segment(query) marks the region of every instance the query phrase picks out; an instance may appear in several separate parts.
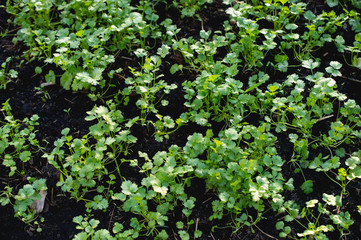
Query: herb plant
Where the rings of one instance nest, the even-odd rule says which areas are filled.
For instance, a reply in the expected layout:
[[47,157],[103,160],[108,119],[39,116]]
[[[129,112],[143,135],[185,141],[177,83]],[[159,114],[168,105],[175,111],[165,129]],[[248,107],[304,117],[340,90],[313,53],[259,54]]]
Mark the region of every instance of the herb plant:
[[[358,2],[353,0],[326,0],[327,11],[317,12],[306,1],[292,0],[238,1],[224,0],[222,17],[226,20],[214,29],[206,26],[208,19],[202,19],[205,10],[213,1],[174,0],[169,3],[163,0],[89,0],[85,1],[9,0],[6,7],[19,29],[12,42],[29,47],[22,57],[29,61],[37,60],[36,74],[43,76],[47,83],[58,84],[66,90],[85,92],[95,104],[84,119],[90,123],[88,131],[80,136],[68,128],[61,129],[61,138],[54,141],[52,149],[43,148],[36,135],[39,116],[16,120],[11,111],[10,100],[3,103],[0,127],[0,161],[9,177],[25,177],[32,158],[42,156],[42,160],[54,167],[60,175],[56,186],[63,194],[83,203],[87,212],[73,218],[78,232],[73,239],[192,239],[205,237],[204,227],[199,227],[199,209],[208,208],[207,223],[213,231],[230,227],[234,233],[248,227],[253,231],[267,216],[277,215],[273,232],[281,238],[294,239],[327,239],[336,235],[343,239],[351,231],[357,219],[353,212],[360,212],[360,206],[349,206],[350,189],[361,180],[361,109],[356,100],[346,96],[340,89],[347,79],[356,83],[361,80],[349,77],[349,70],[359,71],[361,67],[361,21]],[[8,186],[0,190],[0,204],[14,206],[15,216],[40,231],[44,220],[33,208],[34,203],[47,188],[45,178],[29,178],[29,182],[20,186]],[[0,69],[0,89],[5,89],[8,82],[17,78],[16,70],[9,70],[11,58],[7,58]],[[114,219],[105,230],[97,216],[101,212],[116,211],[127,216],[126,221]],[[195,34],[185,34],[179,22],[194,21],[199,28]],[[180,94],[185,106],[175,106],[183,111],[167,111],[174,106],[174,94]],[[204,195],[211,196],[204,202],[194,190],[200,181],[204,186]],[[177,10],[180,18],[158,13],[158,9]],[[45,103],[49,95],[43,87],[37,87]],[[326,189],[318,189],[320,180],[329,183]],[[70,119],[73,113],[73,107],[64,110]]]

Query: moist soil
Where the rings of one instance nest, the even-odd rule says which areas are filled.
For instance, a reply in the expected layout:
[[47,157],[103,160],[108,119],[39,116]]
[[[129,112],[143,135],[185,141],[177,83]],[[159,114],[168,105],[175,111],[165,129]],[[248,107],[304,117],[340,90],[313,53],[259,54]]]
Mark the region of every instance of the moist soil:
[[[66,91],[57,84],[45,87],[45,91],[41,91],[37,88],[45,81],[43,75],[35,74],[36,62],[19,66],[22,53],[27,48],[20,44],[14,45],[11,40],[17,30],[15,26],[8,24],[9,16],[3,8],[0,8],[0,31],[4,32],[7,27],[9,31],[8,35],[0,40],[0,65],[8,57],[15,57],[10,64],[20,73],[18,79],[8,84],[6,90],[0,90],[0,104],[9,99],[13,114],[15,119],[22,119],[36,114],[40,117],[37,129],[37,137],[46,151],[50,152],[54,141],[61,137],[61,130],[68,127],[74,138],[86,135],[92,123],[84,120],[87,115],[87,111],[91,110],[95,104],[101,104],[106,98],[97,102],[91,101],[88,97],[86,92],[76,92]],[[56,186],[59,174],[39,153],[26,167],[27,171],[24,178],[9,178],[4,167],[0,165],[0,190],[8,185],[17,190],[27,182],[26,177],[33,176],[47,179],[48,191],[45,210],[41,215],[46,220],[42,225],[42,232],[38,233],[16,218],[12,206],[8,205],[4,207],[0,206],[0,239],[50,239],[72,239],[78,232],[72,219],[77,216],[86,214],[84,204],[71,199],[68,195],[61,192]],[[193,219],[198,219],[198,229],[203,231],[202,239],[278,239],[278,233],[274,227],[280,217],[271,213],[265,213],[264,218],[255,226],[251,228],[245,227],[237,231],[224,225],[225,220],[210,223],[208,219],[212,212],[212,201],[217,199],[217,195],[206,188],[204,181],[195,179],[188,190],[197,200],[192,215]],[[222,24],[227,18],[225,11],[227,7],[218,0],[199,13],[202,22],[192,18],[181,18],[179,11],[161,4],[157,5],[157,11],[160,15],[160,21],[170,17],[177,26],[182,28],[179,38],[192,36],[198,38],[200,29],[216,31],[222,29]],[[160,143],[155,141],[151,130],[137,126],[131,131],[139,140],[133,147],[129,158],[136,157],[138,151],[146,152],[150,157],[159,151],[166,150],[172,145],[184,146],[189,135],[195,132],[205,133],[207,129],[195,124],[190,124],[170,136],[165,142]],[[181,89],[181,85],[184,80],[196,79],[194,73],[185,71],[171,76],[168,69],[173,64],[184,64],[184,60],[179,53],[175,52],[166,58],[167,65],[162,65],[160,70],[165,80],[178,85],[177,89],[171,92],[166,98],[170,105],[159,110],[161,115],[169,115],[174,119],[187,110],[184,105],[184,94]],[[298,202],[305,202],[316,197],[320,199],[323,192],[339,194],[340,190],[336,184],[330,184],[330,180],[324,175],[318,175],[305,171],[306,178],[316,182],[314,192],[309,196],[305,196],[302,191],[293,191],[286,196],[287,200],[294,200]],[[344,200],[345,211],[349,211],[355,222],[352,226],[348,239],[360,239],[361,233],[361,218],[355,207],[359,202],[361,190],[361,181],[353,181],[349,187],[349,194]],[[360,72],[350,68],[343,71],[343,76],[336,79],[340,91],[346,94],[350,98],[361,104],[361,90]],[[114,205],[110,205],[106,211],[97,213],[94,217],[101,222],[99,228],[111,229],[114,222],[126,223],[130,218],[129,214],[118,211]],[[283,159],[290,159],[293,147],[287,140],[287,135],[280,134],[278,137],[277,150]],[[114,68],[133,66],[137,66],[136,59],[125,53],[120,55],[115,63]],[[333,45],[315,54],[342,62],[343,57],[337,51]],[[181,210],[175,209],[174,214],[169,217],[170,229],[169,234],[171,239],[177,239],[171,233],[176,231],[175,222],[183,220]],[[138,174],[124,165],[121,170],[127,178],[138,183],[141,179]],[[303,177],[286,168],[282,174],[287,178],[294,177],[295,185],[302,185]],[[310,1],[309,8],[315,12],[322,12],[323,9],[328,10],[324,2],[325,1]],[[328,127],[333,119],[328,119],[317,124],[313,130],[314,133],[327,131]],[[122,111],[125,116],[133,117],[139,114],[136,107],[122,107]],[[269,70],[271,79],[285,79],[284,74]],[[216,134],[225,126],[221,123],[214,123],[212,129]],[[295,69],[295,74],[306,75],[307,71]],[[257,115],[248,119],[257,126]],[[55,66],[47,66],[48,70],[58,71]],[[358,150],[361,145],[354,145],[351,150]],[[220,227],[215,230],[210,229],[216,224]],[[330,235],[331,239],[338,239],[337,235]],[[129,106],[137,100],[131,98]],[[347,29],[345,29],[343,35],[347,35]],[[297,229],[298,227],[291,224],[292,228]],[[310,152],[311,156],[319,154]],[[243,73],[245,77],[251,73]]]

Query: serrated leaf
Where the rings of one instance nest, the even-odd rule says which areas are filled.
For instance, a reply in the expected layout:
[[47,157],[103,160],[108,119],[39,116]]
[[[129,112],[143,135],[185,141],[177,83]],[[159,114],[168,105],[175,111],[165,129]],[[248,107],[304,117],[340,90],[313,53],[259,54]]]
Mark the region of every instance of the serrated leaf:
[[329,7],[333,8],[334,7],[338,5],[339,4],[338,0],[326,0],[327,3]]
[[319,201],[316,199],[311,200],[306,202],[306,207],[308,208],[312,208],[316,206],[316,205]]
[[158,186],[154,185],[153,186],[154,191],[159,193],[163,196],[165,196],[167,194],[168,190],[168,188],[164,186],[160,187],[162,186]]
[[182,65],[175,64],[174,63],[170,69],[170,73],[173,74],[177,72],[179,69],[180,71],[180,66]]
[[313,184],[312,180],[308,180],[306,181],[301,185],[301,189],[303,190],[305,194],[309,194],[313,192]]
[[278,221],[280,222],[277,222],[275,227],[276,227],[277,230],[280,230],[284,228],[284,222],[282,221]]
[[323,194],[322,200],[326,202],[326,204],[332,206],[336,206],[336,197],[333,195],[331,195],[324,193]]
[[305,68],[312,70],[316,68],[320,65],[320,62],[316,62],[312,59],[310,59],[302,61],[302,66]]
[[347,166],[351,169],[353,169],[359,165],[360,165],[361,161],[360,161],[359,157],[355,156],[351,156],[351,157],[347,159],[345,163],[346,163]]
[[60,83],[63,88],[67,90],[70,90],[70,87],[72,83],[73,77],[71,73],[67,72],[63,73],[63,74],[60,79]]
[[56,78],[55,74],[53,70],[49,70],[49,73],[45,75],[46,82],[49,83],[54,83],[56,82]]
[[316,17],[316,15],[311,11],[309,10],[305,12],[304,16],[307,20],[311,21],[315,19]]
[[128,181],[123,182],[121,186],[122,190],[122,194],[123,193],[126,195],[130,195],[138,190],[138,186],[136,184],[131,182],[132,181],[126,180]]
[[337,61],[332,61],[329,63],[331,64],[329,65],[335,69],[340,69],[342,66],[342,64]]
[[288,30],[294,30],[298,28],[298,26],[297,25],[293,23],[290,23],[288,24],[284,27]]

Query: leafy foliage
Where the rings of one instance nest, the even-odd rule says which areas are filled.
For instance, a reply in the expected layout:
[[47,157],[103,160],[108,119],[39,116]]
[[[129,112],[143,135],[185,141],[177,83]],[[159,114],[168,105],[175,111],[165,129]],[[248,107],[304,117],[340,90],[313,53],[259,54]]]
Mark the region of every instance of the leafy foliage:
[[[141,237],[159,239],[169,239],[172,233],[181,239],[201,238],[202,234],[195,219],[194,211],[202,204],[192,191],[194,180],[205,182],[207,191],[212,193],[209,221],[213,229],[217,228],[216,222],[227,221],[226,225],[236,229],[253,226],[262,221],[267,211],[279,215],[275,226],[280,238],[327,239],[329,232],[338,231],[340,237],[347,235],[355,217],[344,208],[343,201],[348,195],[349,184],[361,178],[361,151],[351,147],[360,145],[361,131],[361,107],[338,91],[339,78],[345,73],[345,66],[356,69],[361,67],[361,21],[357,1],[327,0],[328,6],[335,10],[319,13],[311,12],[304,1],[293,0],[237,1],[224,0],[226,20],[221,31],[203,29],[195,36],[179,38],[180,28],[169,17],[161,21],[155,9],[158,4],[167,4],[164,0],[140,1],[137,5],[128,0],[52,1],[48,0],[7,1],[7,11],[15,16],[13,22],[20,26],[14,42],[23,42],[30,48],[24,56],[28,60],[36,59],[59,67],[60,75],[52,70],[45,73],[45,81],[61,85],[66,90],[85,90],[93,100],[99,100],[84,120],[92,122],[87,134],[76,138],[69,128],[62,129],[62,137],[55,141],[52,151],[42,149],[35,135],[38,116],[15,120],[8,101],[3,104],[2,112],[4,116],[0,129],[0,163],[9,169],[9,176],[25,176],[27,164],[35,153],[44,150],[43,158],[59,172],[58,187],[73,198],[84,203],[88,214],[72,219],[80,231],[73,239],[135,239]],[[44,179],[30,179],[30,183],[21,187],[15,195],[13,186],[0,191],[1,205],[14,204],[15,215],[30,225],[35,224],[37,215],[31,207],[41,190],[47,190]],[[176,132],[193,122],[201,130],[190,134],[183,146],[173,145],[150,156],[145,151],[131,152],[138,140],[134,135],[136,128],[146,128],[148,134],[161,144],[168,144]],[[197,13],[213,1],[174,0],[168,8],[179,9],[182,18],[200,17]],[[98,229],[101,223],[92,216],[99,211],[107,211],[111,206],[129,215],[130,223],[116,221],[107,229]],[[184,104],[186,111],[175,117],[164,110],[169,104],[171,92],[178,90],[184,94]],[[320,173],[339,189],[339,193],[316,195],[317,183],[312,176]],[[10,59],[1,64],[0,87],[5,88],[9,80],[17,77],[15,70],[8,70]],[[319,58],[319,51],[332,46],[344,59]],[[123,70],[117,65],[125,53],[138,63]],[[179,54],[183,61],[168,65],[169,55]],[[353,33],[352,46],[348,46],[350,37],[344,38],[342,28]],[[296,202],[302,198],[289,199],[290,193],[301,195],[308,202]],[[136,116],[125,115],[121,109],[133,108]],[[137,174],[136,178],[123,173],[128,170]],[[38,75],[44,68],[39,66],[34,70]],[[317,132],[318,123],[326,126]],[[112,95],[105,98],[108,89]],[[169,222],[176,217],[177,223]]]

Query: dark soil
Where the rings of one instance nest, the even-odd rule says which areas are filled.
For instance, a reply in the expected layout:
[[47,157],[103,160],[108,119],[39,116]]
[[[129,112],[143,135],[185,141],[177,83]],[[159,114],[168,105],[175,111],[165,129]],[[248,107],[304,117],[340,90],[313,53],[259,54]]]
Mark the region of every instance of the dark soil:
[[[44,80],[44,76],[35,74],[34,69],[37,63],[30,63],[18,68],[20,78],[7,85],[7,90],[0,90],[0,104],[9,99],[15,119],[21,119],[36,114],[40,117],[37,132],[37,138],[41,141],[41,145],[48,151],[52,149],[53,142],[61,136],[61,130],[68,127],[74,137],[80,137],[88,133],[88,128],[92,124],[84,120],[87,111],[91,110],[96,103],[90,100],[85,92],[76,93],[65,90],[57,85],[45,87],[45,92],[36,89]],[[58,179],[58,172],[43,159],[40,153],[29,166],[26,176],[45,177],[48,181],[47,210],[40,215],[45,218],[42,232],[38,233],[32,229],[25,226],[23,222],[13,217],[14,213],[12,206],[0,207],[0,239],[12,239],[16,240],[33,239],[45,240],[60,239],[72,239],[77,232],[75,225],[72,221],[73,217],[85,214],[84,204],[76,202],[59,191],[55,185]],[[197,200],[192,217],[199,220],[198,226],[203,232],[203,239],[232,239],[236,240],[247,239],[278,239],[278,234],[274,227],[279,217],[273,213],[265,214],[265,219],[251,229],[246,227],[234,232],[231,228],[224,226],[225,219],[218,222],[219,229],[212,232],[210,223],[208,219],[212,212],[212,200],[217,199],[216,194],[207,189],[203,180],[197,180],[191,183],[191,187],[187,189]],[[213,31],[222,29],[223,21],[227,19],[224,5],[218,0],[199,14],[203,22],[189,18],[181,18],[179,12],[171,8],[164,10],[166,6],[160,4],[157,9],[161,19],[170,18],[179,26],[183,26],[179,38],[191,36],[198,38],[199,30],[204,29]],[[184,146],[189,135],[195,132],[205,133],[207,129],[195,124],[189,124],[175,134],[171,135],[169,140],[161,143],[155,141],[149,129],[138,126],[133,130],[133,134],[138,138],[138,143],[131,148],[135,157],[138,151],[146,152],[152,157],[157,151],[166,150],[172,145]],[[170,75],[168,69],[173,63],[182,64],[183,58],[175,53],[167,58],[168,66],[162,66],[161,70],[165,77],[178,84],[178,88],[168,96],[169,106],[159,110],[161,115],[169,115],[175,119],[182,113],[186,111],[181,84],[185,80],[195,79],[194,75],[185,71],[181,74]],[[17,57],[10,63],[15,67],[19,63],[24,46],[14,45],[10,39],[17,29],[6,22],[10,16],[0,7],[0,32],[4,32],[7,27],[10,31],[9,36],[0,39],[0,65],[8,57],[13,56]],[[324,175],[316,175],[306,171],[305,176],[316,183],[313,196],[306,196],[301,190],[292,192],[287,198],[300,202],[305,202],[316,197],[322,198],[322,193],[340,193],[337,185],[330,184],[330,180]],[[360,181],[354,181],[349,188],[351,193],[344,199],[345,210],[349,211],[355,221],[348,239],[360,240],[361,232],[360,226],[361,218],[354,207],[358,205],[361,193],[361,185]],[[361,71],[357,71],[353,68],[343,72],[343,77],[336,79],[341,91],[361,105],[361,84],[359,78]],[[111,204],[107,210],[94,217],[101,221],[101,228],[110,229],[114,221],[125,222],[130,219],[125,213],[119,212]],[[7,170],[0,165],[0,190],[8,185],[13,186],[16,191],[25,183],[26,179],[16,179],[7,177]],[[283,141],[278,142],[277,149],[280,155],[286,159],[291,159],[291,146],[286,136],[276,136]],[[300,186],[303,181],[299,173],[295,174],[291,168],[282,172],[287,179],[291,177],[295,178],[295,186]],[[343,58],[335,49],[329,48],[327,54],[321,51],[320,56],[325,56],[331,60]],[[327,7],[323,1],[309,1],[311,10],[318,12]],[[138,114],[136,108],[123,108],[124,116],[133,116]],[[176,211],[170,218],[170,225],[182,219],[182,216]],[[135,176],[123,166],[124,174],[135,181],[139,181],[139,177]],[[118,60],[115,64],[124,65],[137,65],[131,60],[122,61]],[[217,132],[224,127],[223,123],[217,123],[212,131]],[[270,78],[282,80],[283,75],[278,73]],[[315,131],[324,131],[322,124],[327,125],[326,121],[317,127]],[[351,153],[360,145],[346,151]],[[253,121],[258,121],[256,116]],[[169,227],[175,229],[175,225]]]

